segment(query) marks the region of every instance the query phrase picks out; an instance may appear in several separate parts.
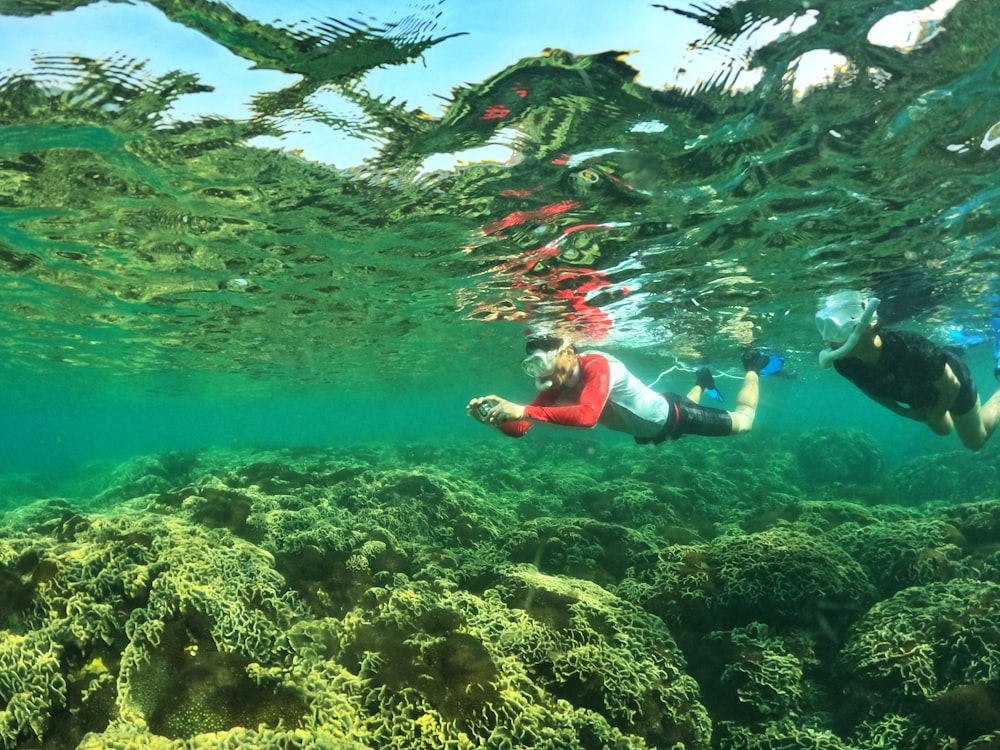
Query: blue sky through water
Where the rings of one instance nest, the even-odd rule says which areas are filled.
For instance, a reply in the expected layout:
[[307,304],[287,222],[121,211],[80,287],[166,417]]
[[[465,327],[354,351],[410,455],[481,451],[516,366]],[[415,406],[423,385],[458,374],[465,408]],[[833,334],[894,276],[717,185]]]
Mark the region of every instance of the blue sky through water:
[[[375,93],[398,98],[433,115],[440,114],[453,87],[477,83],[522,58],[539,55],[546,47],[562,48],[581,55],[615,49],[629,52],[629,63],[640,70],[642,84],[655,88],[692,83],[697,65],[685,47],[703,31],[696,23],[635,0],[613,3],[572,0],[513,0],[501,4],[486,0],[441,3],[440,8],[424,3],[402,3],[386,0],[367,0],[358,3],[300,2],[281,5],[279,26],[321,19],[353,20],[378,26],[402,20],[413,13],[422,18],[441,12],[434,36],[463,32],[429,49],[420,61],[370,72],[364,84]],[[238,119],[251,117],[251,96],[262,91],[275,91],[295,83],[298,77],[271,70],[253,69],[251,64],[199,33],[171,21],[150,5],[102,2],[44,16],[3,18],[0,28],[0,70],[10,73],[34,71],[36,58],[78,55],[95,59],[111,59],[123,64],[147,61],[145,73],[154,78],[176,69],[197,73],[204,84],[215,87],[212,93],[182,96],[170,112],[175,119],[188,120],[207,115]],[[298,131],[281,140],[261,138],[258,145],[301,150],[306,157],[344,167],[353,166],[374,152],[375,144],[305,122]],[[276,5],[267,0],[237,0],[229,5],[244,15],[270,24],[277,20]],[[323,108],[349,113],[353,107],[331,91],[319,94]]]
[[[279,14],[270,0],[234,0],[229,6],[255,20],[285,27],[333,18],[376,28],[412,18],[437,20],[431,36],[460,34],[430,48],[419,61],[370,71],[363,84],[374,93],[403,100],[433,116],[440,114],[453,87],[478,83],[524,57],[537,56],[547,47],[561,48],[580,55],[621,49],[639,72],[639,82],[651,88],[694,87],[724,67],[737,70],[736,86],[751,87],[760,73],[743,69],[751,52],[782,34],[801,32],[815,21],[813,11],[764,25],[733,50],[688,49],[691,42],[704,37],[708,30],[688,18],[664,11],[646,0],[624,0],[615,4],[593,0],[474,0],[400,3],[396,0],[362,0],[357,3],[306,1],[283,4]],[[182,96],[169,113],[175,120],[190,121],[205,115],[244,120],[253,115],[250,104],[254,94],[279,90],[295,83],[298,76],[258,68],[203,35],[169,19],[150,5],[98,2],[72,10],[25,18],[6,15],[0,25],[0,72],[13,73],[35,71],[35,59],[75,55],[127,65],[145,62],[144,74],[155,78],[176,69],[195,73],[213,92]],[[344,168],[355,166],[377,149],[377,144],[303,118],[284,138],[260,137],[254,145],[292,150],[307,158]],[[884,21],[869,40],[906,50],[919,45],[938,31],[938,23],[959,0],[937,0],[922,11],[895,14]],[[800,92],[851,61],[819,49],[800,60],[796,84]],[[425,169],[447,169],[457,161],[505,160],[510,152],[505,145],[498,144],[472,153],[438,156]],[[348,116],[359,113],[333,90],[317,92],[314,103],[327,111]]]
[[[396,0],[359,0],[358,4],[312,0],[282,4],[279,16],[272,0],[234,0],[228,5],[251,19],[286,27],[332,18],[377,28],[415,18],[438,22],[431,36],[460,34],[430,48],[419,61],[370,71],[363,84],[373,93],[406,101],[433,116],[440,114],[453,87],[478,83],[522,58],[538,55],[549,46],[580,54],[624,50],[643,85],[656,89],[674,87],[691,88],[727,67],[739,73],[727,78],[729,85],[752,86],[761,72],[744,69],[753,51],[783,34],[800,33],[816,20],[812,10],[762,26],[730,50],[689,49],[690,44],[706,35],[707,29],[685,17],[669,13],[644,0],[609,3],[596,0],[474,0],[400,3]],[[176,120],[189,121],[205,115],[244,120],[253,115],[250,104],[255,93],[276,91],[294,84],[298,76],[258,68],[201,34],[169,19],[147,4],[98,2],[67,11],[32,17],[4,16],[0,25],[0,74],[35,72],[35,59],[75,55],[125,64],[145,63],[145,74],[155,78],[176,69],[197,73],[202,83],[214,88],[213,92],[181,96],[169,114]],[[344,169],[356,165],[376,151],[378,145],[305,119],[283,138],[261,137],[254,145],[286,149]],[[926,42],[940,30],[941,22],[960,0],[936,0],[923,9],[889,15],[869,34],[869,41],[908,52]],[[795,84],[798,95],[852,63],[840,54],[817,49],[798,60]],[[427,169],[449,168],[455,161],[504,160],[510,152],[499,144],[474,153],[440,156]],[[329,90],[317,93],[315,103],[330,112],[351,116],[356,107]]]

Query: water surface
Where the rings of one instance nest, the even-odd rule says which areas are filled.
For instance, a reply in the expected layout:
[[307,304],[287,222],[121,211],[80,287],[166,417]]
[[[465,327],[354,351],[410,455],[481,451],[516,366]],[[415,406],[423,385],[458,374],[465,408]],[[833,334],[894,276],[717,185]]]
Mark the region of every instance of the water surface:
[[[462,407],[470,396],[498,390],[523,401],[532,394],[515,372],[524,331],[559,330],[623,358],[648,380],[675,366],[659,387],[687,390],[692,369],[704,363],[738,376],[738,354],[749,344],[785,352],[790,378],[768,382],[758,428],[797,429],[845,422],[894,426],[817,367],[813,316],[819,296],[843,288],[868,289],[882,298],[882,321],[969,343],[983,338],[996,302],[999,17],[974,2],[750,2],[672,10],[635,1],[592,11],[540,11],[525,42],[552,37],[524,55],[516,53],[521,9],[442,2],[410,6],[295,5],[276,13],[259,4],[158,1],[140,5],[14,2],[0,3],[10,43],[0,85],[0,348],[9,423],[5,466],[180,443],[320,441],[468,431]],[[993,390],[988,342],[968,352],[985,396]],[[907,424],[904,439],[917,451],[926,437]]]

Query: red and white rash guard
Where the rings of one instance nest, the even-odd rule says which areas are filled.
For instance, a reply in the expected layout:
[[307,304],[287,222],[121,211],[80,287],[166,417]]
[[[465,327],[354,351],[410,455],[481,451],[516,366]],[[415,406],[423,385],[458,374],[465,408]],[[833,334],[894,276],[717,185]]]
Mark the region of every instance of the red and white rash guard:
[[592,428],[597,424],[641,438],[654,438],[662,433],[670,414],[669,402],[661,395],[649,388],[628,371],[622,363],[612,356],[598,353],[587,353],[578,355],[579,365],[566,386],[543,389],[524,411],[526,419],[508,421],[498,426],[500,430],[513,437],[522,437],[535,421],[573,427]]

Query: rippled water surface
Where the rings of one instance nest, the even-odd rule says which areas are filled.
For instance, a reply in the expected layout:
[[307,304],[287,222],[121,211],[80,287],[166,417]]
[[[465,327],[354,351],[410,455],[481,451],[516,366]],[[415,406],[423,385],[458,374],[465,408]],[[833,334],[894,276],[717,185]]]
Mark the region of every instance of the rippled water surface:
[[[542,3],[544,9],[456,2],[281,4],[164,0],[135,4],[2,0],[0,38],[6,37],[0,91],[0,353],[7,380],[111,386],[112,394],[137,390],[284,395],[304,386],[331,393],[416,394],[444,388],[459,406],[516,367],[522,331],[560,328],[656,373],[671,365],[736,364],[739,350],[752,343],[785,351],[790,371],[807,381],[819,377],[813,316],[818,296],[845,287],[871,289],[883,299],[882,320],[973,343],[985,332],[997,292],[1000,12],[988,1],[747,0],[694,7],[627,2],[614,6],[615,29],[587,4]],[[539,45],[525,57],[513,42],[528,26]],[[580,47],[558,47],[570,27]]]

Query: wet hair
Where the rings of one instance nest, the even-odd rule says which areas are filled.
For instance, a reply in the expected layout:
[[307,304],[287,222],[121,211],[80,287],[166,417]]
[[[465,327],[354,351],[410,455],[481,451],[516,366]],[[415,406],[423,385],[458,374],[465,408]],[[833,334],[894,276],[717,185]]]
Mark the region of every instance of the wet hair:
[[536,351],[554,351],[563,347],[565,342],[561,337],[552,335],[533,335],[527,339],[525,348],[526,354],[530,354]]

